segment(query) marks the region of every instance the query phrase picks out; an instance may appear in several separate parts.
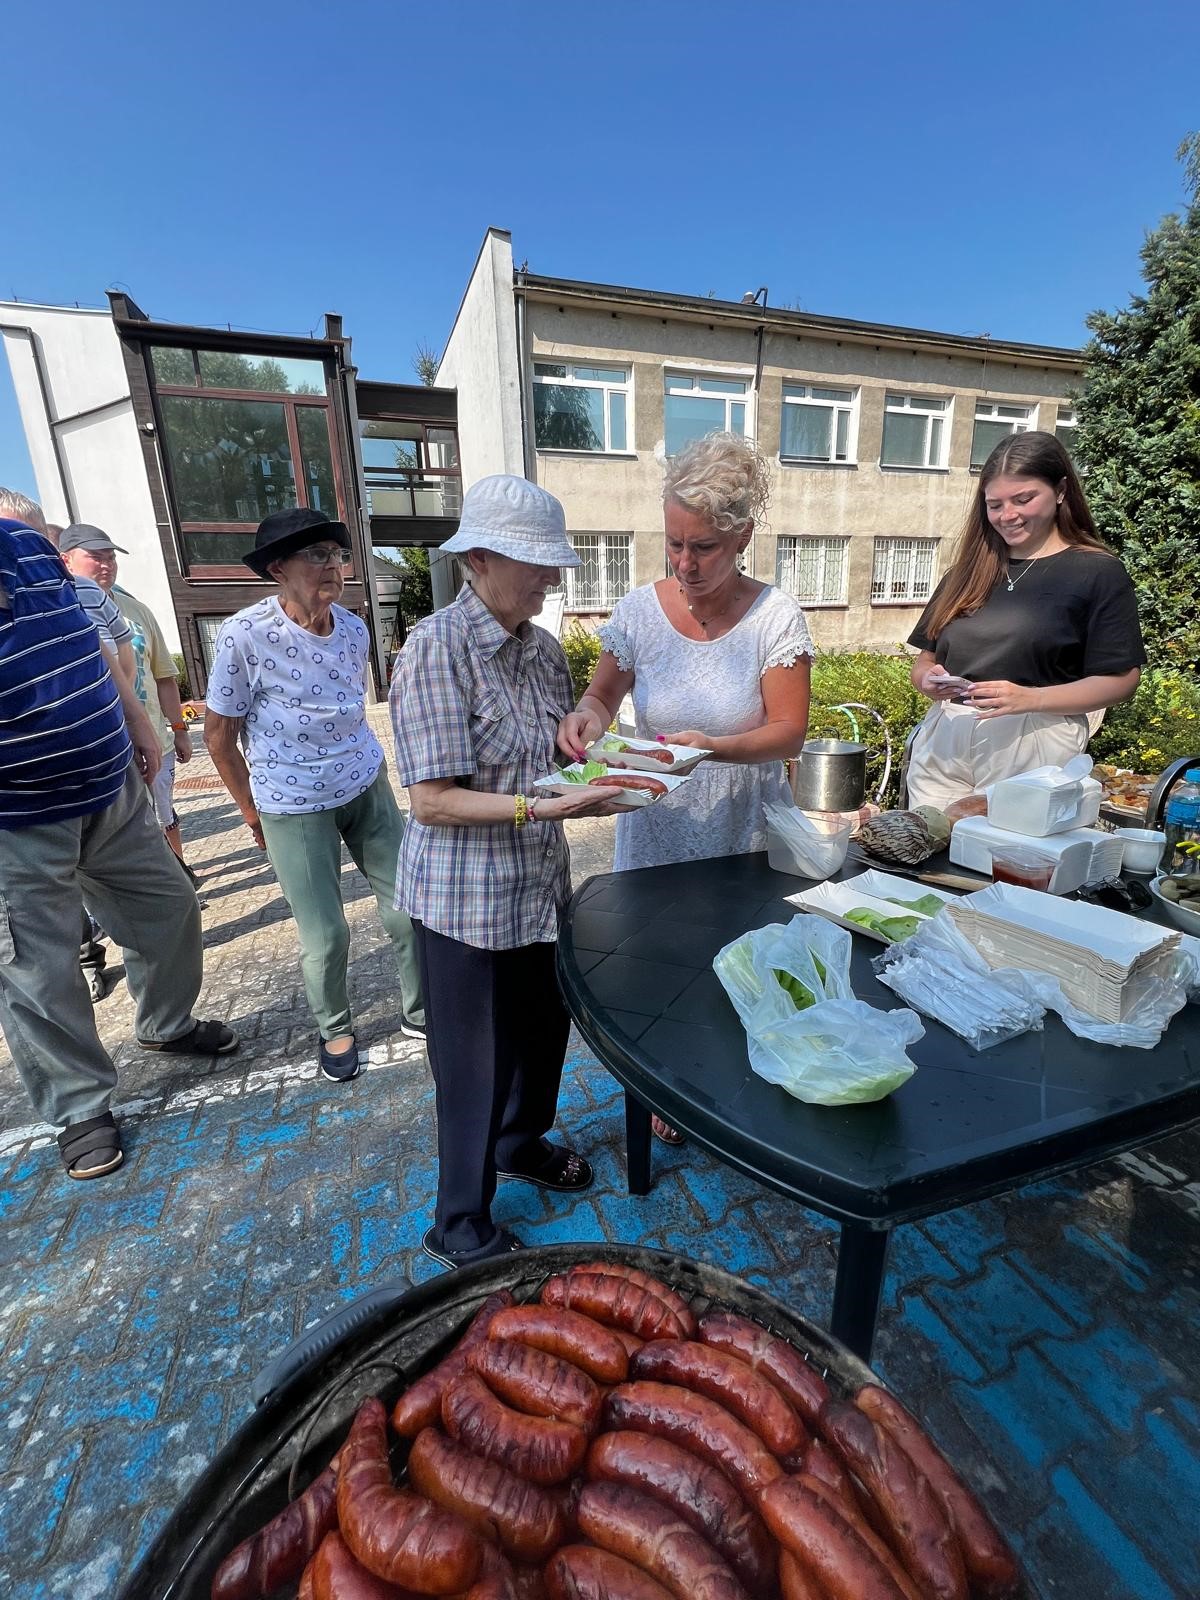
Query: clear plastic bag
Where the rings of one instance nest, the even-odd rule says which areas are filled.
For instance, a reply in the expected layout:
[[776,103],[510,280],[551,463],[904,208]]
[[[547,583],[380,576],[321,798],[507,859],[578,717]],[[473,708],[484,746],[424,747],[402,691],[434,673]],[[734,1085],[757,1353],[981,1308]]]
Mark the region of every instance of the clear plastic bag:
[[1110,1024],[1082,1011],[1067,998],[1057,980],[1046,974],[1015,968],[990,968],[945,912],[939,912],[904,943],[892,946],[872,962],[880,981],[917,1010],[943,1023],[980,1050],[1027,1031],[1041,1030],[1046,1010],[1054,1010],[1076,1036],[1120,1047],[1151,1049],[1157,1044],[1171,1019],[1200,987],[1200,944],[1184,937],[1175,953],[1169,972],[1146,979],[1122,1022]]
[[767,801],[764,806],[768,827],[768,858],[772,868],[816,880],[826,880],[843,865],[854,824],[853,820],[836,820],[812,817],[798,808],[775,801]]
[[[849,982],[851,936],[846,930],[817,917],[799,913],[789,924],[773,924],[742,936],[719,952],[712,965],[746,1028],[751,1069],[806,1103],[841,1105],[881,1099],[905,1082],[916,1069],[904,1051],[925,1033],[919,1018],[910,1010],[880,1011],[853,997]],[[800,1009],[798,1003],[811,996],[812,1003]]]

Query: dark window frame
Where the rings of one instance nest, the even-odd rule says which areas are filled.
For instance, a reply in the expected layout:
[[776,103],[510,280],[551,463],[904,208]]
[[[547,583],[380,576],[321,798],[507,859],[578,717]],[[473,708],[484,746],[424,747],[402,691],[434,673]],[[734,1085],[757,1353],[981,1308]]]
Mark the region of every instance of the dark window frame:
[[[423,479],[456,480],[460,486],[459,501],[461,506],[461,456],[457,423],[388,412],[359,417],[360,428],[358,446],[368,500],[373,489],[385,489],[392,493],[407,490],[410,508],[408,512],[369,512],[372,518],[382,516],[401,518],[428,517],[430,513],[417,511],[415,497]],[[383,467],[367,465],[362,445],[370,437],[363,429],[374,423],[401,424],[421,430],[419,437],[409,440],[397,439],[393,443],[412,443],[418,446],[418,465],[414,467]],[[430,430],[453,433],[456,467],[448,468],[430,466],[428,450]],[[458,511],[441,514],[446,523],[457,520]]]

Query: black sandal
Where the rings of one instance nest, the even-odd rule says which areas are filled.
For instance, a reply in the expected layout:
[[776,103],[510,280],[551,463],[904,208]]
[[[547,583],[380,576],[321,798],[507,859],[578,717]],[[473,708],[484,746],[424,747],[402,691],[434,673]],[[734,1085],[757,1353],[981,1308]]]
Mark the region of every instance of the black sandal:
[[431,1228],[423,1236],[421,1249],[424,1253],[440,1264],[453,1268],[468,1266],[524,1249],[523,1243],[508,1230],[500,1229],[492,1241],[473,1250],[457,1251],[444,1248],[435,1242],[435,1231]]
[[57,1136],[62,1161],[69,1177],[73,1179],[86,1180],[105,1175],[120,1166],[123,1160],[123,1153],[115,1120],[111,1112],[107,1112],[69,1126]]
[[144,1051],[175,1054],[225,1055],[237,1050],[240,1042],[233,1030],[216,1020],[197,1021],[186,1034],[170,1041],[151,1041],[137,1040],[138,1047]]
[[546,1161],[536,1172],[517,1172],[497,1171],[496,1178],[526,1182],[548,1190],[577,1192],[588,1189],[594,1181],[594,1173],[590,1163],[577,1152],[555,1146]]

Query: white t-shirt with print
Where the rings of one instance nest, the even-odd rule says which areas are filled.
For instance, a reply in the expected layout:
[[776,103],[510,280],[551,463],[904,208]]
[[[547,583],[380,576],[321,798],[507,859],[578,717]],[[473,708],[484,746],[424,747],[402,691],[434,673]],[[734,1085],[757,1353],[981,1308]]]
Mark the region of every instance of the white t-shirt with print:
[[306,631],[287,617],[275,596],[241,610],[223,624],[217,635],[206,700],[207,708],[221,715],[244,719],[244,735],[253,797],[258,811],[279,814],[336,809],[361,795],[379,774],[385,755],[368,726],[365,713],[368,633],[362,621],[336,604],[331,609],[334,630],[324,638]]

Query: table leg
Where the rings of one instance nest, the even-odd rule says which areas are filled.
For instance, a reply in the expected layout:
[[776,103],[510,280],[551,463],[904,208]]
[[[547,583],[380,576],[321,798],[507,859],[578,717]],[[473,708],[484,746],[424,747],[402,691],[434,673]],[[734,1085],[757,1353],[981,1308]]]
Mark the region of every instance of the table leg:
[[847,1221],[842,1224],[834,1293],[831,1326],[831,1333],[865,1361],[870,1361],[890,1234],[890,1230],[871,1228],[860,1223]]
[[651,1113],[631,1092],[625,1091],[625,1106],[628,1192],[632,1195],[646,1195],[651,1187]]

